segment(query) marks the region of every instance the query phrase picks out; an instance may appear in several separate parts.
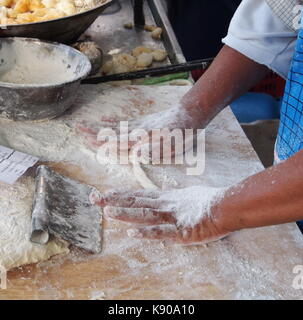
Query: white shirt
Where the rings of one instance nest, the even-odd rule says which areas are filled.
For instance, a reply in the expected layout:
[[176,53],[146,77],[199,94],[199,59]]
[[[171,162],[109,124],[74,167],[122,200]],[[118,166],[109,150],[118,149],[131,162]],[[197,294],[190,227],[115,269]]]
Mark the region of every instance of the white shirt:
[[231,22],[227,36],[222,40],[225,44],[257,62],[265,65],[277,73],[284,78],[287,78],[290,67],[291,60],[294,53],[297,35],[294,31],[290,30],[273,12],[267,4],[265,0],[243,0],[235,14]]

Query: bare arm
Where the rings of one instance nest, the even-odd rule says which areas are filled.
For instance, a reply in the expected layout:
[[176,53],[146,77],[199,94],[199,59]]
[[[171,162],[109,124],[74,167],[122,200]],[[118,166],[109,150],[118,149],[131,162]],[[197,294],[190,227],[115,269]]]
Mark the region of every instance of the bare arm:
[[204,127],[221,111],[233,101],[245,93],[257,83],[270,71],[266,66],[257,63],[231,48],[225,45],[212,64],[206,72],[196,84],[184,97],[181,104],[186,108],[193,118],[199,119],[200,124]]
[[[213,189],[201,186],[197,186],[181,189],[162,191],[139,191],[131,193],[123,192],[109,193],[93,201],[105,208],[105,213],[112,218],[135,224],[135,229],[129,230],[129,236],[138,238],[161,239],[184,243],[205,243],[223,238],[230,233],[238,230],[294,222],[303,219],[303,150],[295,156],[281,164],[266,170],[249,178],[227,190],[222,198],[217,199],[215,191],[214,198],[205,199],[205,194],[214,193]],[[185,223],[180,217],[186,216],[190,224]],[[202,208],[206,208],[211,205],[210,211],[204,213]]]
[[[230,189],[223,200],[214,209],[214,215],[220,229],[227,231],[233,231],[246,228],[251,228],[303,220],[303,151],[287,161],[249,178],[242,183]],[[267,67],[256,63],[232,49],[225,46],[207,72],[190,92],[183,99],[184,105],[195,112],[201,112],[205,126],[227,105],[245,92],[266,75],[268,71]]]
[[242,229],[281,224],[303,220],[303,150],[293,157],[283,163],[279,164],[251,177],[229,190],[222,201],[213,208],[215,220],[218,222],[218,226],[222,226],[225,230],[234,231]]

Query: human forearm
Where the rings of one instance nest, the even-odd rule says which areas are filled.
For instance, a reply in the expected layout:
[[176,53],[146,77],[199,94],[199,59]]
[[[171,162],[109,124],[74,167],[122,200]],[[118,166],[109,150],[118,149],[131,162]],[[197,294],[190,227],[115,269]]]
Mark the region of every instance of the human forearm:
[[136,224],[136,228],[129,233],[130,237],[171,240],[175,242],[191,244],[196,243],[205,243],[223,238],[230,233],[238,230],[287,223],[303,219],[303,150],[297,155],[283,163],[250,177],[237,185],[227,190],[223,189],[218,189],[202,186],[194,186],[183,189],[175,189],[164,191],[151,191],[145,190],[128,193],[124,191],[105,194],[100,197],[90,198],[93,202],[105,207],[104,211],[110,218]]
[[236,186],[228,190],[223,200],[213,208],[215,219],[219,225],[230,232],[242,229],[259,227],[280,224],[297,221],[303,219],[303,152],[301,152],[280,165],[275,166],[249,178]]
[[182,106],[186,108],[193,118],[198,118],[201,125],[204,127],[222,110],[237,98],[246,92],[265,76],[268,72],[268,67],[257,63],[228,46],[224,46],[223,48],[207,71],[196,84],[184,97],[182,101]]

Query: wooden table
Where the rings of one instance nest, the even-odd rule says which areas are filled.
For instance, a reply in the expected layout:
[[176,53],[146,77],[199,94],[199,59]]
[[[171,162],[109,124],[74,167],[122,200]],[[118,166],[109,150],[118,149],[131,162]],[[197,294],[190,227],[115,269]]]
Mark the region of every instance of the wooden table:
[[[168,246],[163,242],[129,239],[125,231],[129,226],[118,222],[104,221],[104,235],[103,252],[98,255],[89,255],[74,249],[71,254],[63,257],[53,257],[51,260],[13,270],[8,273],[8,290],[0,292],[0,299],[242,299],[298,299],[303,296],[303,292],[292,288],[294,266],[303,264],[303,238],[295,224],[240,231],[235,233],[224,240],[205,246],[184,247],[180,246]],[[164,177],[173,178],[176,188],[196,184],[220,187],[227,186],[240,181],[244,178],[263,169],[259,160],[230,109],[226,109],[209,126],[206,136],[206,172],[200,177],[186,177],[182,168],[166,167],[149,167],[147,173],[158,182]],[[56,125],[63,122],[73,126],[81,119],[98,120],[101,114],[107,116],[120,114],[122,120],[163,109],[175,105],[189,87],[129,87],[91,86],[82,88],[76,105],[68,114],[57,120],[51,122],[55,129]],[[96,162],[96,170],[89,170],[75,160],[73,164],[61,161],[53,164],[55,169],[71,177],[94,185],[102,191],[112,188],[136,189],[140,187],[133,177],[131,168],[102,166]],[[21,125],[23,131],[29,130],[33,124],[13,124],[1,123],[1,131],[6,133],[8,144],[28,152],[22,145],[22,134],[17,141],[10,133],[11,125]],[[172,179],[166,179],[167,187]]]

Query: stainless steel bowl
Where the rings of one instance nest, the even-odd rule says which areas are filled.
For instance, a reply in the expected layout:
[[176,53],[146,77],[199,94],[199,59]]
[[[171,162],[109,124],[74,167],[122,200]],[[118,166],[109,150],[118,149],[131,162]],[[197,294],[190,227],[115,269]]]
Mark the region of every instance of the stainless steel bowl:
[[0,27],[0,37],[23,37],[34,38],[65,43],[71,43],[77,40],[80,36],[96,19],[107,7],[111,5],[112,0],[109,0],[105,3],[101,4],[90,10],[74,15],[52,20],[34,23],[11,25]]
[[71,106],[76,97],[76,93],[82,79],[87,77],[91,69],[91,65],[87,57],[78,51],[68,46],[61,44],[26,38],[4,38],[0,40],[0,117],[15,120],[41,120],[50,119],[59,116]]

